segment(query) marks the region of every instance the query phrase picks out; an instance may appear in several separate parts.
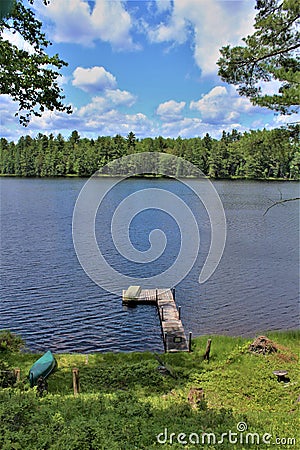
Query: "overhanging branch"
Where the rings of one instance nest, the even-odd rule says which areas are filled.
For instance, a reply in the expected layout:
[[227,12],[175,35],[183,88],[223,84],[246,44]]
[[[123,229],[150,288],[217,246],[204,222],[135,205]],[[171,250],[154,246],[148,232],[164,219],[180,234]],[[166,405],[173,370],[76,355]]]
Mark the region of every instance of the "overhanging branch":
[[272,204],[272,205],[267,208],[263,215],[264,217],[270,209],[275,206],[279,204],[282,204],[288,202],[300,200],[300,197],[296,197],[294,198],[286,199],[277,201]]

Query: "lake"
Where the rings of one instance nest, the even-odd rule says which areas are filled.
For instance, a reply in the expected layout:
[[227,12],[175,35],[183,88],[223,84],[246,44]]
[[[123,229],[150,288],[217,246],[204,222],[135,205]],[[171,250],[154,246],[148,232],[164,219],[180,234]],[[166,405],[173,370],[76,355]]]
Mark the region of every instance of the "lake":
[[[168,268],[180,251],[180,228],[166,212],[149,209],[137,215],[131,223],[130,238],[137,250],[144,251],[149,248],[149,233],[158,228],[163,230],[167,239],[166,249],[158,260],[145,264],[130,262],[116,250],[110,236],[110,227],[113,211],[120,202],[135,192],[149,188],[164,189],[179,197],[195,212],[200,232],[200,252],[190,272],[176,287],[176,304],[182,306],[182,319],[187,334],[190,330],[194,335],[217,334],[251,336],[270,330],[292,329],[299,327],[299,205],[297,201],[274,206],[264,215],[265,211],[274,201],[299,196],[299,182],[217,181],[213,183],[223,203],[227,222],[227,241],[221,262],[209,280],[200,285],[198,278],[210,245],[211,231],[207,213],[192,192],[178,181],[169,179],[127,179],[118,184],[108,195],[96,216],[96,235],[98,244],[110,265],[129,276],[154,276],[160,271]],[[120,286],[120,295],[112,294],[101,288],[88,277],[77,259],[72,240],[72,218],[75,202],[86,180],[82,179],[25,179],[8,177],[0,179],[1,193],[1,280],[0,329],[7,328],[22,335],[29,349],[39,352],[49,349],[56,352],[132,351],[163,351],[158,314],[155,307],[143,306],[128,308],[122,306],[121,293],[128,286]],[[104,178],[97,183],[107,183]]]

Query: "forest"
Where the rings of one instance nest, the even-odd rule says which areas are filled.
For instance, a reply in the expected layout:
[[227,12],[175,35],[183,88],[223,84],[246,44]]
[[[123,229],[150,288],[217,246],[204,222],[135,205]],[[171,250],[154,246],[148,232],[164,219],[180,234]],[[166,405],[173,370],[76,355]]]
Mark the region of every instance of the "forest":
[[4,138],[0,138],[0,175],[10,175],[24,177],[52,177],[75,176],[88,177],[111,161],[130,154],[144,152],[160,152],[181,157],[190,162],[211,178],[218,179],[229,178],[266,179],[277,179],[300,180],[300,159],[299,138],[300,126],[297,124],[270,130],[253,130],[241,133],[234,128],[230,133],[223,131],[222,137],[218,140],[213,138],[207,133],[203,138],[197,137],[185,139],[180,137],[176,138],[150,137],[138,139],[132,131],[125,137],[118,134],[114,137],[106,136],[100,136],[96,139],[81,138],[78,131],[74,130],[66,140],[61,134],[48,136],[40,133],[34,138],[28,135],[20,137],[17,143],[9,142]]

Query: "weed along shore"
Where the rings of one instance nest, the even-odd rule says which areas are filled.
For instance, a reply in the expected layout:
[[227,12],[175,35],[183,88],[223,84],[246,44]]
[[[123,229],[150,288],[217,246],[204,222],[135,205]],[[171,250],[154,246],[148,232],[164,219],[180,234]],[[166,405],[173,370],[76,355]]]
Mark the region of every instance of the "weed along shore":
[[[193,339],[191,352],[183,352],[156,354],[148,352],[78,354],[54,354],[58,366],[42,385],[30,388],[28,377],[29,370],[40,355],[21,351],[22,339],[4,330],[0,335],[0,447],[5,450],[18,449],[102,449],[119,450],[124,449],[189,448],[255,448],[265,448],[276,445],[286,448],[297,448],[299,437],[297,433],[299,401],[299,331],[272,332],[249,339],[225,336],[204,336]],[[283,378],[278,377],[278,371],[285,374]],[[208,342],[210,351],[207,359],[207,350]]]

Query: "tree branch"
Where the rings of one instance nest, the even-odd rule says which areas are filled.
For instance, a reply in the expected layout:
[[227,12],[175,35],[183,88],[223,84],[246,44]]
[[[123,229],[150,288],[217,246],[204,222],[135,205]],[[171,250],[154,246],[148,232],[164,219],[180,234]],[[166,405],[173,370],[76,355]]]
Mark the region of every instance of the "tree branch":
[[300,200],[300,197],[296,197],[294,198],[286,199],[277,201],[272,204],[272,205],[267,208],[263,215],[264,217],[270,209],[276,205],[285,203],[287,202]]
[[286,49],[277,50],[276,52],[270,53],[258,58],[254,59],[250,59],[247,61],[239,60],[235,61],[233,65],[238,65],[245,66],[249,64],[253,64],[254,65],[263,60],[268,58],[282,54],[290,51],[295,50],[300,47],[300,44],[296,44],[296,45],[290,47]]

